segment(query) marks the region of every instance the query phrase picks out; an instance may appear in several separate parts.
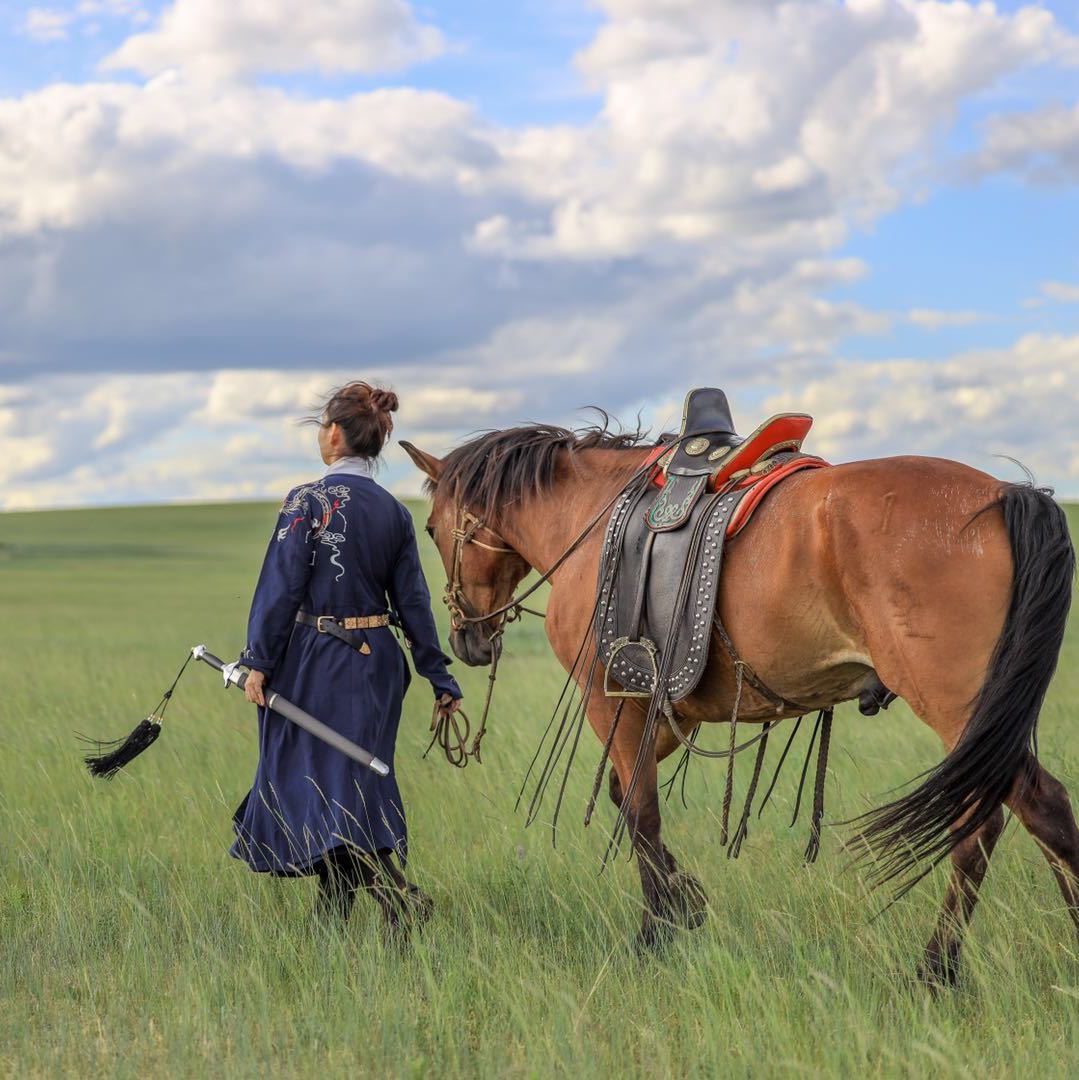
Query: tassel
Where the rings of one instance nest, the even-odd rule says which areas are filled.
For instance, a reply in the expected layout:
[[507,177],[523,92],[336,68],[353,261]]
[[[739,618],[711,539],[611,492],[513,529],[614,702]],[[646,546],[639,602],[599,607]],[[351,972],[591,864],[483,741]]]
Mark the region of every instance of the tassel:
[[818,752],[810,837],[804,856],[804,864],[809,865],[816,861],[820,848],[821,826],[824,810],[825,787],[830,738],[833,715],[833,709],[829,708],[820,712],[821,736]]
[[152,745],[161,733],[161,719],[155,714],[142,720],[126,738],[104,742],[87,739],[83,740],[96,748],[100,752],[86,757],[84,761],[90,772],[94,777],[110,779],[120,770]]
[[727,858],[738,858],[742,844],[748,834],[748,823],[766,752],[769,731],[773,725],[769,722],[765,722],[757,753],[750,785],[747,793],[741,818],[732,840],[727,850]]
[[160,735],[164,715],[179,682],[192,658],[193,654],[189,652],[172,683],[150,715],[141,721],[126,738],[112,741],[100,741],[80,736],[84,744],[94,748],[99,752],[85,757],[84,761],[92,776],[109,780],[121,769],[150,747]]

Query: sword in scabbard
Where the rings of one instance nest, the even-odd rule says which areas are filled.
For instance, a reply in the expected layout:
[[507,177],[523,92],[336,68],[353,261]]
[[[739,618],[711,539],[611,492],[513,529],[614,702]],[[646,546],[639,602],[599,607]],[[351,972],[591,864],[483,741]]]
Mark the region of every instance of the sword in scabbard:
[[[83,759],[93,776],[109,779],[156,741],[161,731],[163,715],[191,658],[202,661],[222,674],[225,687],[234,686],[244,690],[249,672],[240,670],[239,662],[226,663],[208,651],[203,644],[193,647],[172,684],[153,711],[125,738],[107,742],[84,738],[84,742],[96,751]],[[279,715],[383,778],[389,775],[390,767],[383,761],[285,698],[268,686],[263,689],[267,708]]]
[[[365,767],[381,776],[389,775],[390,767],[378,758],[314,717],[267,686],[265,690],[266,708],[280,715]],[[239,662],[225,663],[207,650],[203,644],[192,647],[191,653],[194,658],[203,662],[221,673],[226,687],[233,686],[244,690],[249,672],[239,670]]]

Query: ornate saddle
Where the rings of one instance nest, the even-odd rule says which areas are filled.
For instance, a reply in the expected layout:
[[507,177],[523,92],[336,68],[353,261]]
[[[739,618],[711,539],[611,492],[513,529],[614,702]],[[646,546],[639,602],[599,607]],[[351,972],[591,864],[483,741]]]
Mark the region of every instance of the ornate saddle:
[[805,414],[782,414],[769,419],[744,440],[736,433],[725,393],[715,388],[692,390],[686,397],[680,433],[663,437],[651,456],[656,470],[645,481],[626,490],[611,511],[601,559],[594,631],[605,673],[604,690],[610,696],[650,698],[661,690],[673,704],[695,690],[707,662],[726,537],[739,531],[768,490],[794,471],[827,465],[822,459],[799,452],[813,420]]

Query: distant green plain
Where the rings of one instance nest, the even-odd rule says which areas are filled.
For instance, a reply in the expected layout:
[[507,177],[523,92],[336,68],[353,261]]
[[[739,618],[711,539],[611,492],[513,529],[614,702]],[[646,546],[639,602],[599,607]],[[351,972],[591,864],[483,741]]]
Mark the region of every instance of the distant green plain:
[[[517,789],[561,687],[562,675],[535,620],[510,629],[482,766],[456,771],[434,757],[424,761],[430,696],[418,685],[407,699],[397,758],[414,843],[410,873],[437,898],[437,916],[406,952],[383,941],[372,904],[361,905],[346,931],[327,931],[312,921],[313,884],[256,877],[227,856],[231,812],[250,785],[256,757],[254,711],[203,668],[189,671],[157,745],[109,785],[85,775],[75,732],[121,736],[152,707],[193,643],[233,657],[242,644],[249,597],[275,516],[273,506],[247,504],[0,515],[0,1069],[4,1076],[509,1076],[1074,1076],[1079,1074],[1079,955],[1074,931],[1042,855],[1014,822],[994,858],[969,940],[962,989],[933,999],[910,978],[942,898],[942,871],[874,921],[882,900],[847,868],[837,832],[827,832],[818,865],[802,868],[806,824],[787,830],[798,770],[790,767],[736,862],[717,843],[724,771],[717,763],[691,765],[686,810],[674,798],[664,810],[667,842],[710,892],[711,915],[703,930],[681,934],[664,956],[639,960],[631,947],[640,912],[636,868],[624,858],[599,873],[613,811],[605,800],[587,831],[581,821],[599,746],[585,733],[553,850],[550,830],[513,810]],[[875,719],[839,707],[828,784],[828,818],[847,818],[939,759],[936,738],[899,703]],[[1041,725],[1042,761],[1079,794],[1079,623],[1074,618]],[[443,571],[431,544],[420,537],[440,621]],[[476,714],[486,674],[456,666]],[[740,765],[736,800],[745,792],[749,760]]]

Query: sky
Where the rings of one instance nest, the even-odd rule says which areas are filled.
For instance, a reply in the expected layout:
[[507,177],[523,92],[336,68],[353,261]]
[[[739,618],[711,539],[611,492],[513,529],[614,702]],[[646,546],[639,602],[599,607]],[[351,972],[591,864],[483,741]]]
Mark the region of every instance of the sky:
[[[1064,497],[1079,497],[1079,23],[1076,4],[939,0],[232,0],[50,0],[37,4],[0,0],[0,509],[275,497],[320,471],[312,428],[296,424],[331,386],[358,377],[394,387],[402,400],[395,434],[440,455],[473,431],[531,421],[583,424],[589,404],[659,432],[677,424],[685,391],[700,384],[724,387],[743,432],[777,411],[810,411],[816,420],[806,448],[835,461],[909,453],[953,457],[1005,478],[1020,477],[1016,458]],[[420,477],[396,444],[387,449],[380,480],[400,495],[417,493]]]

